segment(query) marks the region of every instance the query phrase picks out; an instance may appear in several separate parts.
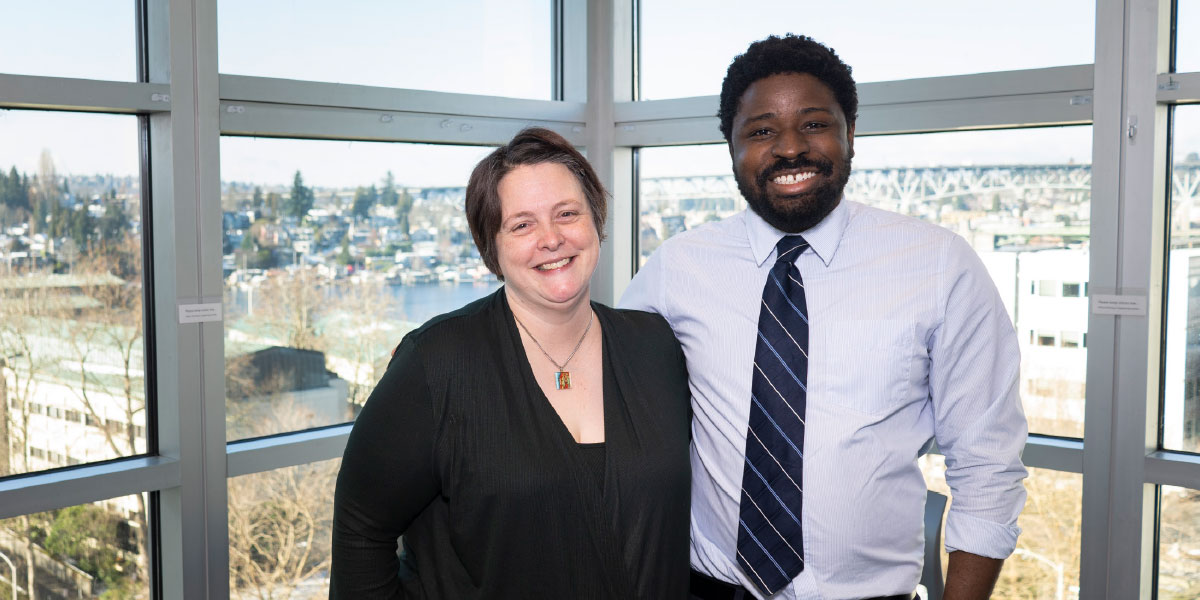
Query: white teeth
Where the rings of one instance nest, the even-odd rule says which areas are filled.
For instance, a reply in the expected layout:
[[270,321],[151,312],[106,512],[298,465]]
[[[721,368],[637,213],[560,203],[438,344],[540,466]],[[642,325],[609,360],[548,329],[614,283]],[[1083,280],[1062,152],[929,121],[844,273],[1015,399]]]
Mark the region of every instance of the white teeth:
[[549,263],[537,266],[538,270],[551,270],[559,268],[564,266],[570,262],[570,257],[559,260],[553,263]]
[[805,172],[793,175],[791,174],[785,175],[780,175],[773,180],[775,183],[785,185],[798,183],[814,176],[815,172]]

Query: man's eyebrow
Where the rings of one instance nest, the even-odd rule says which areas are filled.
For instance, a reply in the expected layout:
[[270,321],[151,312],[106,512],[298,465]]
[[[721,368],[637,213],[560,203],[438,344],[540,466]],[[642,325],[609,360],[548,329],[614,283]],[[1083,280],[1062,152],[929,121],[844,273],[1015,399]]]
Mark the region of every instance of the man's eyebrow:
[[[746,119],[743,123],[743,125],[750,124],[761,121],[775,118],[779,115],[773,112],[766,112]],[[832,110],[824,107],[813,106],[811,107],[806,107],[798,111],[800,115],[804,115],[816,112],[822,112],[832,114]]]

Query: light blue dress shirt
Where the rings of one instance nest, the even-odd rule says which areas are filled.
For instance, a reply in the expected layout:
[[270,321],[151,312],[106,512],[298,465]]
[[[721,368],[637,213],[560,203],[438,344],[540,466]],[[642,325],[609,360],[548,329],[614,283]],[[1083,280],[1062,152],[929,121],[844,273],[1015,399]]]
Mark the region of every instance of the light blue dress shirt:
[[[923,555],[923,509],[926,486],[916,461],[935,439],[946,460],[946,478],[953,494],[945,534],[946,548],[1001,559],[1013,552],[1020,530],[1015,524],[1026,497],[1022,481],[1026,474],[1019,457],[1028,433],[1018,393],[1019,351],[1013,325],[983,264],[962,238],[940,227],[845,200],[821,223],[802,233],[812,247],[795,261],[805,283],[810,335],[804,474],[803,539],[806,569],[774,598],[823,599],[860,598],[911,592],[919,581]],[[693,403],[691,564],[696,570],[756,591],[753,583],[736,563],[737,529],[751,388],[751,375],[762,290],[782,234],[750,210],[667,239],[639,272],[624,294],[619,306],[657,312],[667,319],[685,349]]]

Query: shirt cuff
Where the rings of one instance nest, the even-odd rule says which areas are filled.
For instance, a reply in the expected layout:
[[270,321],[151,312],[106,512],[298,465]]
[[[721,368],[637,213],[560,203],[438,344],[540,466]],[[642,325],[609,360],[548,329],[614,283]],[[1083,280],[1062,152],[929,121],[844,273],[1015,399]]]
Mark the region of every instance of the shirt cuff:
[[1014,524],[1010,525],[992,522],[969,515],[956,513],[952,509],[947,518],[945,545],[948,553],[958,550],[994,559],[1005,559],[1014,551],[1021,528]]

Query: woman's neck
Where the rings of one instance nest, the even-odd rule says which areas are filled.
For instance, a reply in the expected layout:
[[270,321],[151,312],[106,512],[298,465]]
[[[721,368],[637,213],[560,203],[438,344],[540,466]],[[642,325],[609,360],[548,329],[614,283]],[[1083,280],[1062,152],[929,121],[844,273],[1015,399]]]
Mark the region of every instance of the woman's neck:
[[552,307],[532,305],[506,289],[506,296],[510,309],[529,332],[545,346],[573,346],[589,324],[592,317],[590,302],[586,294],[575,300],[560,307]]

